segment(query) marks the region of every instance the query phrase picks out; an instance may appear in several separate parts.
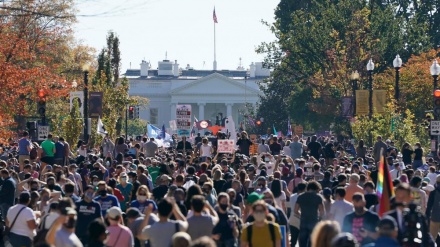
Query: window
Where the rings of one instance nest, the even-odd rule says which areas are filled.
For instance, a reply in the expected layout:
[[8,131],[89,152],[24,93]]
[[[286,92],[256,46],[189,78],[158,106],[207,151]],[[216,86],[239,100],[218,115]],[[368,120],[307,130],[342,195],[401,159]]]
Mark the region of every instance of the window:
[[150,124],[157,125],[158,123],[158,109],[156,108],[150,108],[150,121],[149,119]]

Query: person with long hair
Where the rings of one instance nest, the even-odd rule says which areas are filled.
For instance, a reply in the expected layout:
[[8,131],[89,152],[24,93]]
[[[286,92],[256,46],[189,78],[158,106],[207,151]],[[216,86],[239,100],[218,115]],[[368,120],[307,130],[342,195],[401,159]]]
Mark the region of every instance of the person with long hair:
[[413,166],[413,170],[416,170],[423,165],[423,161],[422,161],[424,153],[423,149],[422,148],[420,143],[419,142],[415,144],[414,149],[414,154]]
[[218,194],[220,193],[223,186],[226,182],[222,177],[222,173],[220,169],[214,169],[213,176],[213,185],[216,192]]
[[412,154],[415,152],[411,149],[411,145],[407,142],[405,142],[402,147],[401,151],[402,155],[402,160],[406,166],[412,164]]
[[286,213],[287,212],[286,205],[286,195],[284,191],[282,189],[282,185],[281,180],[277,179],[274,179],[271,184],[270,189],[273,194],[275,203]]
[[312,247],[326,247],[331,246],[331,245],[333,238],[341,232],[339,225],[336,221],[322,221],[317,224],[312,233],[311,237],[311,241]]
[[186,208],[191,208],[191,200],[194,195],[202,195],[203,197],[203,193],[202,190],[200,186],[196,184],[195,184],[191,186],[190,186],[187,191],[184,205],[185,203]]
[[149,204],[153,204],[153,212],[157,211],[157,206],[154,200],[151,199],[151,194],[148,189],[149,188],[145,185],[141,185],[138,189],[136,193],[136,200],[131,201],[130,207],[137,208],[143,214],[145,214]]
[[364,143],[364,141],[362,138],[360,141],[359,139],[358,146],[356,148],[356,155],[357,153],[356,157],[361,158],[365,160],[365,156],[366,156],[367,149]]
[[288,185],[288,189],[293,193],[297,192],[297,188],[296,188],[299,183],[305,182],[304,178],[303,180],[304,170],[301,168],[297,168],[295,174],[295,178],[290,181]]

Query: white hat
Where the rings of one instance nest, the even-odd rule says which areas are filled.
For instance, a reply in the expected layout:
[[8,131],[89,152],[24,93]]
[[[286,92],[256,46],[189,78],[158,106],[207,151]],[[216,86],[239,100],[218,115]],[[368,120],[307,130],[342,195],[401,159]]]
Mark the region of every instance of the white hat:
[[122,212],[120,208],[115,206],[111,207],[111,208],[107,210],[107,214],[110,219],[115,219],[119,216],[120,217],[122,216]]

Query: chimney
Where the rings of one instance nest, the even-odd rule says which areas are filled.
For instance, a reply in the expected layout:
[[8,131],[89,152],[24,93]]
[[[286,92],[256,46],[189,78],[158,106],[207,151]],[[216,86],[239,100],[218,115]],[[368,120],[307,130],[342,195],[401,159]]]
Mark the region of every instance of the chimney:
[[149,63],[144,60],[143,59],[140,65],[141,67],[140,72],[140,76],[144,77],[148,77]]
[[177,64],[177,60],[175,60],[175,63],[173,65],[173,73],[175,77],[178,77],[179,75],[179,64]]

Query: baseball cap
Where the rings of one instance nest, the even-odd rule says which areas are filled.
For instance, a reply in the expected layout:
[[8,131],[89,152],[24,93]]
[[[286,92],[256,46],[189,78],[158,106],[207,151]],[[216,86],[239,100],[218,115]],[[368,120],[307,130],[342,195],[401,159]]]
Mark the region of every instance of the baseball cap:
[[163,174],[160,178],[161,181],[171,181],[172,180],[171,177],[167,176],[169,175]]
[[253,204],[255,202],[264,198],[264,195],[259,195],[258,193],[254,192],[252,192],[252,193],[248,195],[247,200],[247,201],[249,204]]
[[30,193],[28,191],[24,191],[20,193],[19,200],[22,201],[29,201],[30,199]]
[[259,176],[257,180],[258,181],[266,181],[266,177],[262,176]]
[[110,219],[117,219],[115,218],[120,217],[122,216],[122,212],[120,208],[115,206],[111,207],[111,208],[107,210],[107,214]]
[[127,175],[131,177],[136,177],[137,175],[137,173],[132,171],[130,172],[128,172]]
[[328,188],[324,188],[323,191],[323,195],[328,196],[328,195],[332,195],[332,190]]
[[50,165],[47,165],[46,168],[46,170],[52,170],[54,168]]

